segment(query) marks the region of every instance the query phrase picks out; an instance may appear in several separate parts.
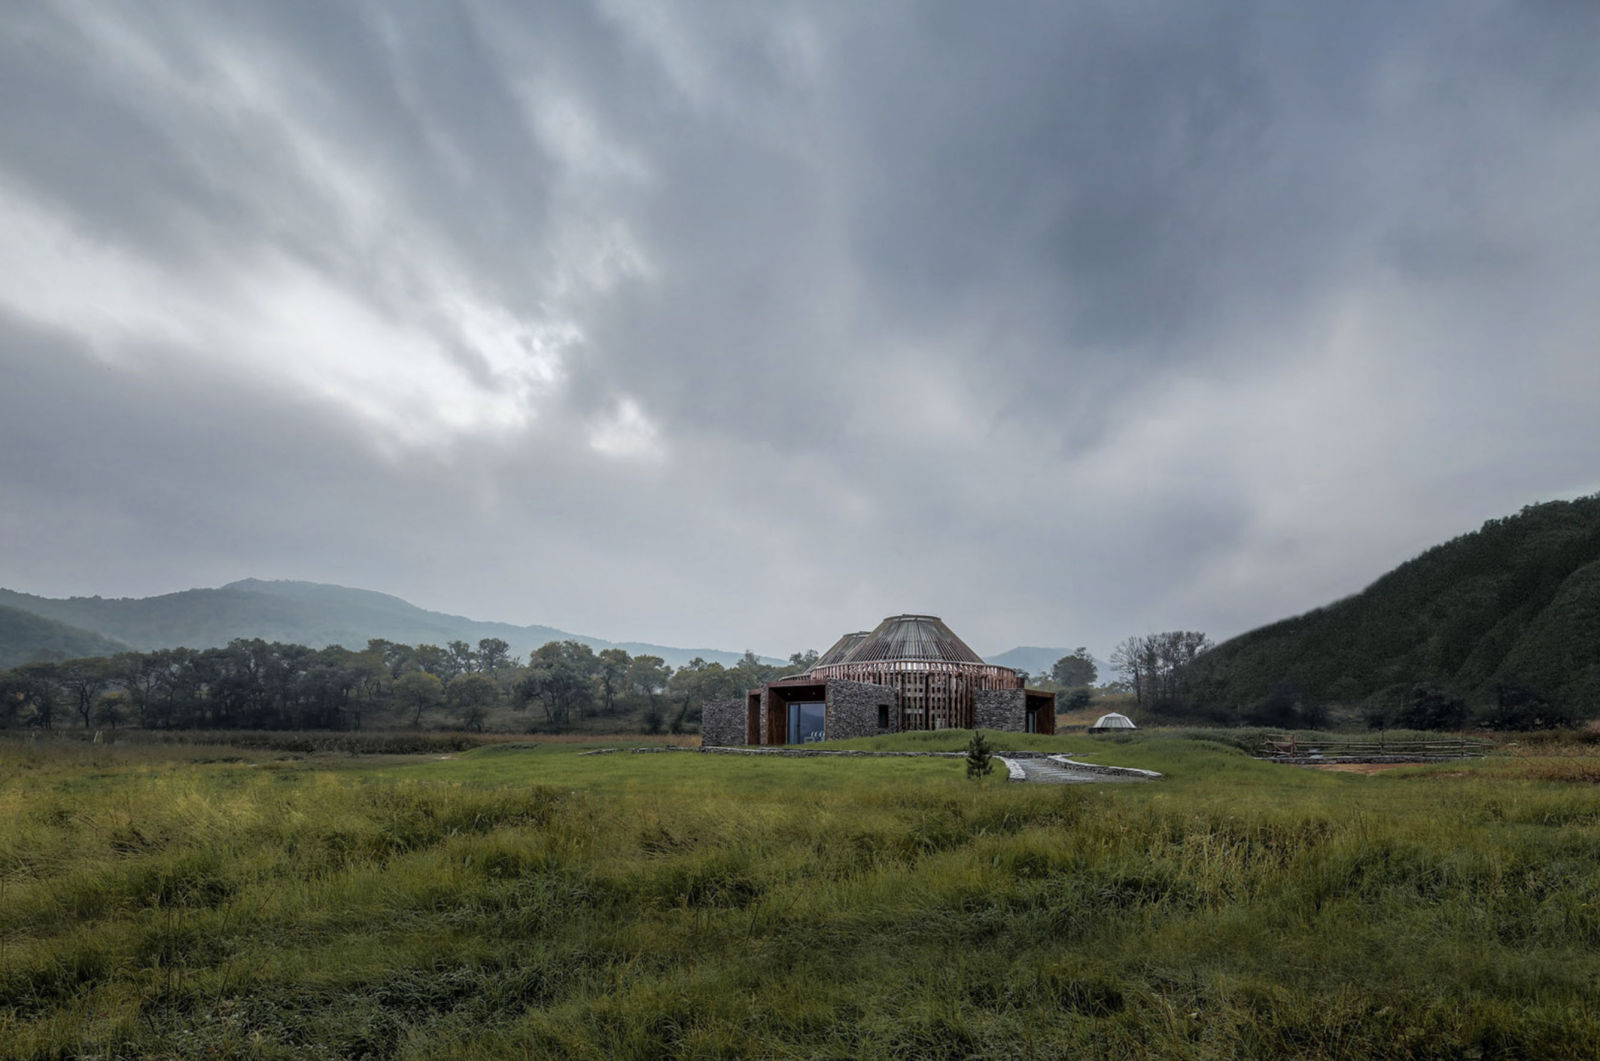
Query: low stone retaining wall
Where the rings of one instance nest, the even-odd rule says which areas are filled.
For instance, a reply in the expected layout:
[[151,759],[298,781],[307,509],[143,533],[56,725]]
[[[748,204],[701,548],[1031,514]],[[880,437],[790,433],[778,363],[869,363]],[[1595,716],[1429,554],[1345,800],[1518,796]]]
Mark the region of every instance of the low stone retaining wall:
[[1013,781],[1026,781],[1026,773],[1017,759],[1005,756],[996,756],[1005,766],[1008,771],[1008,780]]
[[1048,758],[1081,771],[1112,776],[1125,776],[1158,779],[1164,776],[1158,772],[1137,768],[1098,765],[1085,763],[1062,754],[1048,755]]
[[[933,752],[875,751],[807,748],[803,747],[734,747],[722,746],[700,747],[666,746],[642,746],[629,748],[603,748],[579,753],[583,755],[591,755],[623,752],[647,754],[676,752],[710,754],[801,758],[816,757],[920,757],[965,758],[966,752]],[[1048,753],[1009,753],[1007,754],[1044,755]]]
[[[628,748],[602,748],[578,753],[584,756],[622,752],[650,754],[676,752],[710,754],[792,757],[874,757],[881,758],[910,757],[966,758],[966,752],[910,751],[886,751],[823,749],[799,747],[736,747],[639,746]],[[1058,757],[1056,753],[1037,751],[1009,751],[994,754],[994,758],[1017,759]]]
[[[602,748],[579,753],[586,756],[622,752],[649,754],[674,752],[729,755],[786,757],[793,758],[836,757],[881,758],[930,758],[965,759],[966,752],[910,751],[881,751],[776,747],[730,747],[639,746],[630,748]],[[1155,779],[1163,776],[1157,772],[1140,769],[1083,763],[1064,754],[1036,751],[1008,751],[1003,754],[993,754],[994,758],[1005,764],[1011,780],[1025,780],[1025,775],[1017,760],[1032,759],[1049,759],[1083,772],[1106,775]]]

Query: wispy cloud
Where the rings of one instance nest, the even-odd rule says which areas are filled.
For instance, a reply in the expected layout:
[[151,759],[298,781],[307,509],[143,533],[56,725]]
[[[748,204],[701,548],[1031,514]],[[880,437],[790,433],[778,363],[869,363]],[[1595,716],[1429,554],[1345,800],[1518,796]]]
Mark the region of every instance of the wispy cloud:
[[1000,17],[966,5],[683,5],[608,1],[538,7],[479,0],[458,6],[65,4],[10,8],[0,20],[0,490],[29,517],[0,520],[0,582],[43,592],[151,592],[250,574],[359,582],[460,611],[625,636],[792,652],[904,608],[935,610],[984,650],[1020,642],[1102,646],[1145,628],[1202,626],[1223,635],[1352,590],[1421,547],[1532,501],[1595,488],[1600,259],[1600,72],[1591,59],[1600,14],[1583,5],[1288,8],[1264,4],[1030,5]]

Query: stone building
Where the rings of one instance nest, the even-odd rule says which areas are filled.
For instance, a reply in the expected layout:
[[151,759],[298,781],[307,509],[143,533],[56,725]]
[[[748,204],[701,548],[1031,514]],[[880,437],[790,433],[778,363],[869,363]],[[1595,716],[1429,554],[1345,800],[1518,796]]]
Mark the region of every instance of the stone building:
[[985,663],[936,616],[900,615],[887,618],[874,630],[846,634],[803,674],[784,678],[748,692],[743,699],[708,702],[703,709],[702,740],[703,745],[781,745],[949,727],[1051,733],[1055,732],[1055,694],[1026,689],[1017,671]]

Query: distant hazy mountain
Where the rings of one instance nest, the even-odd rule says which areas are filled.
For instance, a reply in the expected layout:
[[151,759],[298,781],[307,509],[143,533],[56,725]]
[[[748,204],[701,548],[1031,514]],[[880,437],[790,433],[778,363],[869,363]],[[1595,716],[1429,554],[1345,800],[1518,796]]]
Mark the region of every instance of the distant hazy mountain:
[[1428,681],[1462,695],[1488,699],[1501,681],[1531,686],[1584,717],[1600,709],[1600,494],[1571,501],[1535,505],[1429,550],[1378,579],[1363,592],[1308,613],[1235,637],[1202,656],[1195,665],[1194,684],[1206,699],[1233,707],[1259,702],[1282,683],[1314,700],[1352,703]]
[[39,659],[63,659],[107,655],[126,650],[129,646],[96,633],[69,625],[17,608],[0,606],[0,667],[8,668]]
[[221,646],[236,638],[254,638],[319,647],[335,644],[360,649],[373,637],[409,644],[502,638],[521,656],[549,641],[572,639],[597,649],[620,647],[634,655],[651,653],[677,668],[696,656],[730,665],[740,659],[741,652],[715,649],[687,649],[633,642],[615,643],[550,627],[482,621],[425,610],[388,594],[317,583],[246,579],[215,589],[197,589],[147,598],[46,598],[0,589],[0,607],[12,608],[123,642],[111,652],[127,646],[143,650],[182,646],[194,648]]
[[986,662],[995,665],[1009,667],[1027,672],[1032,675],[1048,674],[1055,663],[1063,657],[1070,654],[1075,650],[1068,648],[1058,648],[1019,646],[993,656],[987,657]]

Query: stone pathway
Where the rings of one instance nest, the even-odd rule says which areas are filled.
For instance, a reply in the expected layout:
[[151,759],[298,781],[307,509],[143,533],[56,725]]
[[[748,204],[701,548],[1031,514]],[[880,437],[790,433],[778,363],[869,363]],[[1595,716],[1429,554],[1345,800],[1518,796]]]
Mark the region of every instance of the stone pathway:
[[1010,772],[1010,780],[1056,784],[1103,783],[1120,783],[1157,780],[1162,776],[1158,772],[1126,767],[1103,766],[1078,762],[1065,755],[1025,754],[998,756]]
[[1050,758],[1020,758],[1007,760],[1007,767],[1015,763],[1022,776],[1018,779],[1016,770],[1012,772],[1013,779],[1031,782],[1058,784],[1106,783],[1122,783],[1149,780],[1149,778],[1109,771],[1086,769],[1076,765],[1069,765]]

